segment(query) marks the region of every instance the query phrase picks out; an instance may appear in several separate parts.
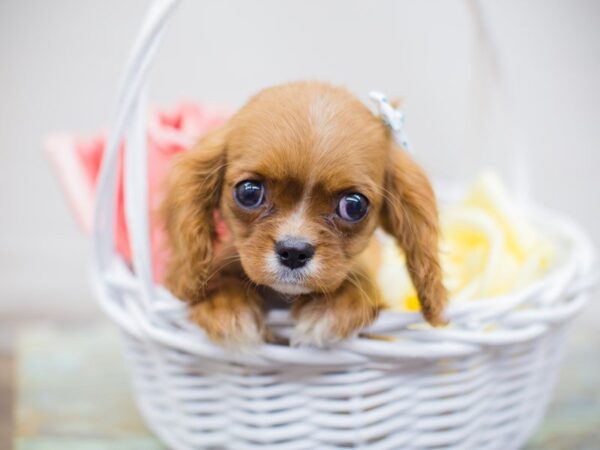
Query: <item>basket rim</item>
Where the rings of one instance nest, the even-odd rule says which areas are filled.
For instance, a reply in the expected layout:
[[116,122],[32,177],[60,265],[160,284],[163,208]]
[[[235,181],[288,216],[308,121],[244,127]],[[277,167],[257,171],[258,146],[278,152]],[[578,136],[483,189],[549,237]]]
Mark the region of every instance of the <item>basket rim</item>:
[[[141,339],[153,341],[178,350],[221,361],[233,361],[253,365],[292,364],[334,367],[362,364],[373,358],[412,359],[426,360],[473,355],[485,347],[500,347],[530,341],[546,333],[551,326],[566,322],[581,310],[597,277],[595,255],[587,236],[576,223],[564,215],[544,209],[531,208],[532,215],[545,231],[558,237],[565,252],[564,257],[543,277],[527,286],[508,295],[457,304],[448,306],[449,327],[437,329],[429,327],[413,326],[423,322],[420,313],[383,310],[375,323],[362,331],[360,335],[329,349],[297,348],[266,343],[251,351],[232,352],[211,342],[201,329],[187,320],[187,304],[175,298],[163,286],[156,286],[157,299],[150,309],[144,308],[139,300],[139,283],[131,269],[120,258],[115,258],[111,269],[103,274],[94,272],[94,287],[102,308],[125,332]],[[276,310],[269,315],[268,324],[285,336],[290,331],[291,321],[286,311]],[[383,334],[395,337],[395,341],[386,341],[365,335]]]

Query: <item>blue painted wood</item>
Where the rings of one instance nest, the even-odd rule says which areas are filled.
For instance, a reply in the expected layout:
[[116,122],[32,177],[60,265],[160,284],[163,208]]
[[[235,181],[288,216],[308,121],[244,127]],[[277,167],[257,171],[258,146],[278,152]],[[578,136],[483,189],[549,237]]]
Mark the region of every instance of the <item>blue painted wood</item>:
[[146,429],[134,405],[117,334],[112,327],[95,325],[64,329],[44,327],[28,329],[19,338],[17,346],[17,376],[15,450],[21,450],[138,450],[158,450],[164,448]]

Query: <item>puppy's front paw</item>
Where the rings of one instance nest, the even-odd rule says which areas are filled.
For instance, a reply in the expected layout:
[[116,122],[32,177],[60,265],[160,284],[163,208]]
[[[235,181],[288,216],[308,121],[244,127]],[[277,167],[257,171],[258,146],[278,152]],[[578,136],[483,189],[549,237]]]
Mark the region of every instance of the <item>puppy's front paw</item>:
[[227,348],[235,350],[242,350],[254,347],[262,343],[266,332],[262,312],[256,303],[246,296],[231,290],[218,292],[211,298],[195,305],[191,309],[190,319],[201,326],[212,341]]
[[354,336],[364,327],[372,323],[377,316],[379,308],[373,299],[367,297],[353,285],[341,288],[331,299],[317,298],[301,303],[294,309],[293,314],[297,321],[296,326],[290,340],[290,345],[297,346],[310,345],[320,347],[327,347]]
[[297,322],[290,339],[290,345],[294,347],[305,346],[327,347],[341,341],[344,337],[339,334],[339,330],[336,327],[335,318],[330,311],[324,311],[320,308],[312,308],[308,306],[300,311],[297,316]]

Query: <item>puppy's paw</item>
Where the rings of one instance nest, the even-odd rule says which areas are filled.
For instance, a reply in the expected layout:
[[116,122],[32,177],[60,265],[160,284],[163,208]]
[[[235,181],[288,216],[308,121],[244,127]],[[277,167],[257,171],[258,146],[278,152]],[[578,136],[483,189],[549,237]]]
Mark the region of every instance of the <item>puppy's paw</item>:
[[191,320],[201,326],[212,341],[231,350],[246,350],[260,345],[264,340],[266,331],[262,312],[256,303],[244,295],[229,290],[225,292],[219,292],[210,299],[194,305],[191,309]]
[[331,302],[323,302],[323,299],[316,299],[307,304],[299,307],[293,312],[297,322],[290,340],[290,346],[303,346],[307,345],[319,347],[328,347],[357,335],[361,329],[373,322],[378,313],[378,307],[367,299],[354,295],[353,289],[348,292],[344,291],[333,298]]
[[290,345],[294,347],[306,346],[327,347],[334,345],[344,339],[337,328],[335,318],[331,312],[323,311],[319,308],[315,308],[305,307],[298,315],[296,325],[290,338]]

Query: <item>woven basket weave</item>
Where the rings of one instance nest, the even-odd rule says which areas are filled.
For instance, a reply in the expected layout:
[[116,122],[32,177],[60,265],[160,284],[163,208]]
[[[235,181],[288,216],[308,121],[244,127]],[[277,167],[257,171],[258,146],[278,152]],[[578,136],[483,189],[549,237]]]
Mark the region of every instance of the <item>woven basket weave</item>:
[[[145,76],[152,56],[177,0],[158,0],[152,6],[135,45],[121,87],[117,118],[103,163],[97,195],[94,236],[95,252],[95,287],[102,307],[122,329],[139,405],[148,426],[170,447],[181,450],[212,448],[219,449],[408,449],[505,450],[521,448],[542,418],[556,380],[564,338],[571,317],[583,306],[591,283],[593,256],[589,241],[571,221],[553,214],[537,213],[532,219],[560,245],[560,262],[543,279],[509,296],[450,306],[447,314],[453,325],[444,329],[410,326],[421,322],[420,314],[385,312],[365,333],[330,350],[295,348],[265,344],[252,353],[232,354],[212,344],[200,329],[186,321],[185,305],[152,281],[149,239],[145,144]],[[119,141],[127,137],[125,160],[125,205],[133,256],[133,271],[114,253],[114,222]],[[285,335],[291,328],[286,312],[276,311],[269,316],[269,325]]]

